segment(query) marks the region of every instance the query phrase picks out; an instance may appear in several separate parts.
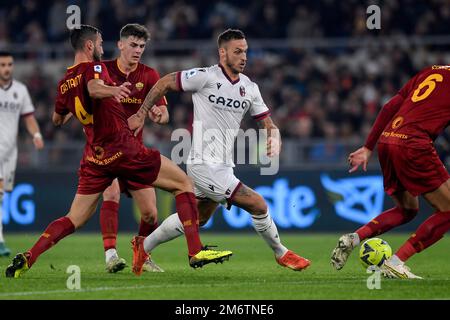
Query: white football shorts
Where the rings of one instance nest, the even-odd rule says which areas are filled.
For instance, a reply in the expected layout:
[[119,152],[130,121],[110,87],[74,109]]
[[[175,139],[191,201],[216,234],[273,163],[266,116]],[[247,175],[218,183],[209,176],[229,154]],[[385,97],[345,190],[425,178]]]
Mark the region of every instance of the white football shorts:
[[187,164],[187,174],[193,179],[195,196],[198,198],[207,198],[221,204],[225,205],[229,208],[230,207],[229,200],[233,197],[235,192],[237,191],[241,184],[240,180],[234,175],[233,167],[223,165],[223,164],[202,163],[200,164]]
[[0,164],[0,180],[3,180],[3,187],[4,191],[9,192],[13,190],[14,184],[15,174],[17,162],[17,148],[14,148],[11,153],[8,154],[3,157],[1,157]]

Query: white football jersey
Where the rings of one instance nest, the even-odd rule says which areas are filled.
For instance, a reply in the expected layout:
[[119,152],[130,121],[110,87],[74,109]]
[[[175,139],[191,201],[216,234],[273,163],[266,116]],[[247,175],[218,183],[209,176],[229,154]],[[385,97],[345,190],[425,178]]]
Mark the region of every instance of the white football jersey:
[[0,87],[0,161],[10,153],[16,147],[20,115],[21,116],[34,113],[34,108],[28,90],[24,84],[16,80],[12,80],[11,84],[6,87]]
[[253,82],[244,74],[240,74],[239,79],[232,81],[226,74],[224,69],[219,64],[205,68],[196,68],[178,72],[177,81],[181,90],[193,92],[192,97],[194,109],[193,140],[188,161],[196,163],[200,162],[224,164],[228,166],[234,166],[232,155],[234,143],[242,120],[248,110],[255,120],[260,120],[271,114],[263,100],[257,84]]

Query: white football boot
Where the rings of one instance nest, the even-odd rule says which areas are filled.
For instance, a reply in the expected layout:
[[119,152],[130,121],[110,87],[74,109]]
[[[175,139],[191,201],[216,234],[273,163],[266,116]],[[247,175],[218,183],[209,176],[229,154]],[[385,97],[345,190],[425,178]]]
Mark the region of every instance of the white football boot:
[[122,270],[126,267],[126,262],[123,258],[119,258],[119,257],[115,255],[110,258],[106,264],[106,268],[107,272],[112,273],[116,273]]
[[332,253],[331,260],[331,265],[337,270],[341,270],[344,266],[349,256],[354,248],[354,243],[358,236],[356,233],[350,233],[344,235],[340,237],[336,246]]
[[143,271],[148,272],[163,272],[165,271],[161,268],[152,260],[150,254],[148,258],[144,263],[143,266]]
[[423,278],[414,274],[410,271],[410,268],[403,263],[395,264],[391,261],[393,259],[389,259],[384,262],[384,263],[380,268],[383,275],[388,278],[414,279],[423,279]]

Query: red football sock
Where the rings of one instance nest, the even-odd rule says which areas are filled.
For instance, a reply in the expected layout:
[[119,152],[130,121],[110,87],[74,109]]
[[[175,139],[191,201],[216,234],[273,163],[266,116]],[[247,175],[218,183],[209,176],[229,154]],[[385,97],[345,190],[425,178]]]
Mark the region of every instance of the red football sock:
[[116,242],[118,230],[118,217],[119,203],[112,201],[103,201],[103,203],[100,212],[100,223],[103,240],[104,248],[105,252],[109,249],[116,249]]
[[139,229],[139,236],[143,236],[146,237],[152,233],[158,226],[158,222],[156,221],[152,224],[146,222],[141,218]]
[[382,234],[390,230],[395,227],[402,225],[412,220],[417,214],[419,210],[413,209],[403,209],[398,207],[394,207],[382,213],[373,219],[368,223],[360,228],[356,231],[361,241],[368,238]]
[[30,268],[41,254],[49,249],[59,241],[68,235],[69,235],[75,231],[75,227],[71,221],[68,217],[63,217],[56,220],[49,224],[47,228],[32,248],[28,251],[29,255],[28,261],[28,265]]
[[195,198],[194,194],[191,192],[186,192],[176,196],[176,206],[179,218],[183,225],[184,229],[185,236],[187,241],[189,256],[193,256],[202,250],[202,246],[199,235],[198,216],[199,216]]
[[400,260],[405,261],[409,259],[413,255],[420,252],[435,243],[442,238],[445,233],[450,229],[450,210],[445,212],[436,212],[421,224],[416,231],[407,241],[396,253]]

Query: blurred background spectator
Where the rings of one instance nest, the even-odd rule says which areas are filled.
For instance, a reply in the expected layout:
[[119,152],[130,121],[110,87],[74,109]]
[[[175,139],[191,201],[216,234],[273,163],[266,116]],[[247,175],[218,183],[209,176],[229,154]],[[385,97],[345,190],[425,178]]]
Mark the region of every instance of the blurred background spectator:
[[[75,4],[81,7],[82,23],[94,24],[102,30],[105,43],[105,58],[113,58],[116,53],[115,46],[120,28],[126,23],[135,22],[145,24],[152,34],[143,62],[157,69],[161,75],[180,69],[214,64],[217,60],[215,42],[218,34],[229,27],[242,29],[246,33],[250,48],[245,73],[258,84],[266,102],[272,110],[273,118],[280,128],[283,138],[309,144],[304,151],[304,160],[319,163],[341,163],[347,154],[346,142],[357,146],[365,138],[379,110],[413,74],[429,64],[450,64],[450,40],[447,36],[450,23],[450,2],[443,0],[407,0],[375,1],[382,9],[381,30],[366,30],[366,8],[374,1],[346,0],[301,1],[293,0],[276,1],[242,0],[213,1],[121,0],[36,1],[35,0],[1,1],[0,14],[0,47],[12,50],[16,56],[17,77],[28,85],[45,138],[55,147],[83,141],[83,134],[78,123],[72,120],[65,129],[55,129],[51,123],[56,84],[67,66],[71,64],[71,51],[68,45],[65,22],[67,5]],[[146,144],[156,144],[168,141],[174,128],[189,128],[192,121],[192,108],[189,94],[168,94],[171,121],[167,127],[147,123],[144,137]],[[438,139],[442,158],[449,159],[448,134]],[[243,128],[256,127],[250,116],[243,123]],[[20,140],[24,147],[30,142],[23,131]],[[426,41],[434,36],[445,36],[442,42]],[[57,151],[50,156],[58,158]]]

